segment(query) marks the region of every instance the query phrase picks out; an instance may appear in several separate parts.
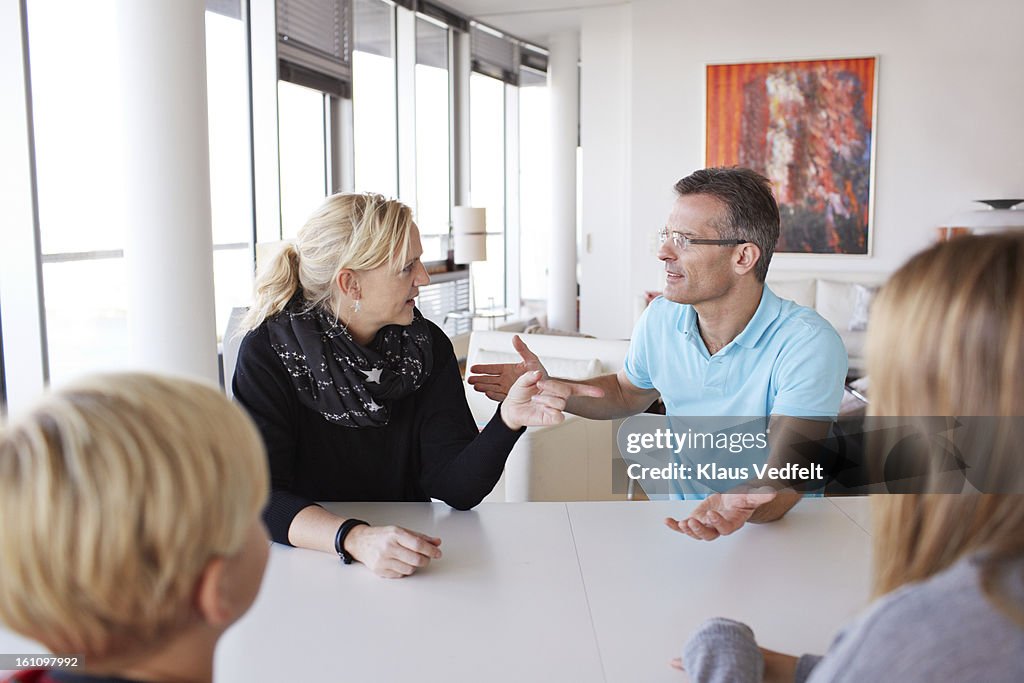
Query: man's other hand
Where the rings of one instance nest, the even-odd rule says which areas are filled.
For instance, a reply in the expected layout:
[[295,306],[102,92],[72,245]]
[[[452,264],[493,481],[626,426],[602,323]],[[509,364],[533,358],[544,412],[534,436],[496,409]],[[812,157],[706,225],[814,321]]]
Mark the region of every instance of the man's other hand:
[[774,500],[778,494],[772,487],[757,487],[743,493],[712,494],[700,503],[689,517],[682,520],[666,518],[665,523],[669,528],[699,540],[714,540],[721,536],[730,534],[742,527],[759,507]]
[[538,371],[542,373],[539,379],[544,380],[548,378],[548,374],[538,358],[528,347],[517,334],[513,339],[513,346],[523,360],[518,363],[492,364],[475,364],[469,368],[470,373],[479,373],[470,375],[466,381],[478,392],[484,393],[488,398],[499,402],[504,400],[512,386],[525,372]]

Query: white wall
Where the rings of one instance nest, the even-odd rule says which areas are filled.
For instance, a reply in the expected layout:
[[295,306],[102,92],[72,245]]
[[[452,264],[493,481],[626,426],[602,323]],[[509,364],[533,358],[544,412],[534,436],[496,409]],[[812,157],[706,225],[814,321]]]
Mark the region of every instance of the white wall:
[[[879,55],[873,255],[869,257],[775,256],[773,271],[795,269],[890,271],[933,240],[934,228],[977,198],[1024,196],[1024,38],[1024,3],[1019,0],[863,0],[857,3],[816,0],[778,0],[769,4],[754,0],[634,0],[631,5],[585,11],[582,28],[583,231],[592,233],[593,254],[583,256],[582,327],[607,336],[628,336],[632,320],[619,319],[643,289],[660,289],[662,276],[650,235],[663,224],[670,207],[674,181],[702,166],[704,65],[716,62]],[[609,85],[609,94],[599,95],[592,88]],[[621,245],[623,226],[628,226],[627,245]]]
[[625,286],[630,247],[629,210],[630,155],[628,141],[630,109],[628,93],[630,74],[630,7],[624,5],[591,10],[583,17],[581,35],[580,132],[582,145],[581,184],[583,200],[581,215],[582,234],[579,275],[581,296],[580,305],[580,331],[603,338],[625,338],[630,335],[633,309],[629,289]]

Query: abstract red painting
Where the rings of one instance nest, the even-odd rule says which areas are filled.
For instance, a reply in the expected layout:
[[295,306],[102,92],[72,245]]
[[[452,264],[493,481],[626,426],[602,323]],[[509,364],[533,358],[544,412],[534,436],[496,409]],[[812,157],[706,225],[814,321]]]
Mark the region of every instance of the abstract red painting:
[[706,131],[706,166],[737,165],[752,168],[771,179],[782,214],[782,230],[776,251],[819,254],[870,254],[876,57],[862,58],[711,65],[707,67]]

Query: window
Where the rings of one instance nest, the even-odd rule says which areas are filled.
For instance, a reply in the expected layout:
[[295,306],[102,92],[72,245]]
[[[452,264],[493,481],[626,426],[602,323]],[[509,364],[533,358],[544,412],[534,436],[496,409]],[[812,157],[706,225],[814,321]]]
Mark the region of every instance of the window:
[[328,97],[323,92],[284,81],[278,81],[280,186],[281,204],[282,236],[286,238],[294,237],[313,211],[320,205],[329,193],[327,172],[330,147],[326,111]]
[[396,81],[394,50],[394,7],[381,0],[355,0],[353,68],[354,182],[356,191],[381,193],[389,197],[397,197],[398,160],[397,155]]
[[224,333],[232,307],[247,305],[251,298],[253,221],[250,160],[248,71],[246,61],[246,27],[239,14],[232,16],[206,11],[206,49],[212,233],[213,237],[214,287],[217,334]]
[[449,118],[450,106],[448,56],[448,29],[420,17],[416,23],[415,109],[416,119],[416,181],[417,195],[416,218],[424,248],[423,262],[443,261],[447,258],[451,200],[450,183],[450,149]]
[[550,126],[548,89],[544,77],[523,69],[520,81],[519,99],[520,161],[519,187],[521,295],[523,299],[542,300],[547,298],[547,237],[550,231],[551,213],[550,168]]
[[81,373],[117,367],[128,354],[126,282],[123,255],[126,229],[115,198],[122,196],[124,142],[121,133],[119,58],[113,29],[118,23],[113,3],[65,3],[60,12],[52,12],[45,2],[28,2],[28,18],[39,218],[43,267],[43,287],[51,383],[59,383]]
[[473,292],[477,308],[502,307],[506,306],[505,266],[505,82],[474,71],[470,79],[470,185],[471,205],[486,208],[487,233],[487,260],[473,266]]

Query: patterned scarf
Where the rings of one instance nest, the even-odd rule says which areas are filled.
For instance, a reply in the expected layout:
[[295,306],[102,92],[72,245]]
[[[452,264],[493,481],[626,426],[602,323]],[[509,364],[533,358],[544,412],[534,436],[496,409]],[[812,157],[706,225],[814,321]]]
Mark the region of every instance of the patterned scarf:
[[333,315],[320,306],[310,309],[299,291],[289,302],[283,311],[266,321],[271,344],[291,378],[301,403],[323,415],[330,422],[348,427],[385,426],[389,421],[391,403],[419,389],[429,376],[432,368],[431,334],[426,321],[416,308],[410,326],[388,325],[378,331],[368,346],[359,345]]

